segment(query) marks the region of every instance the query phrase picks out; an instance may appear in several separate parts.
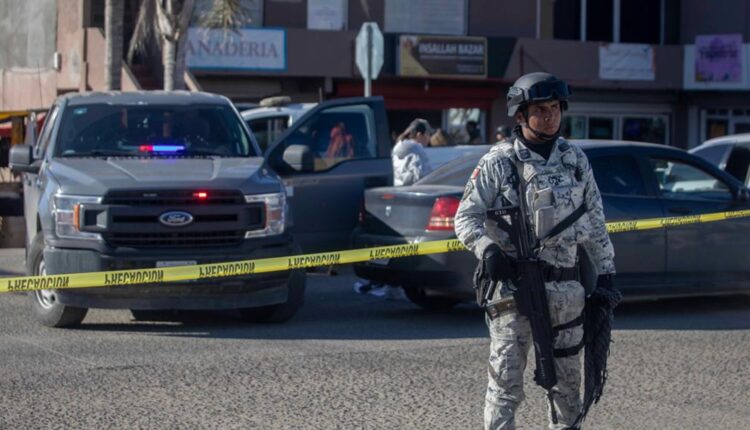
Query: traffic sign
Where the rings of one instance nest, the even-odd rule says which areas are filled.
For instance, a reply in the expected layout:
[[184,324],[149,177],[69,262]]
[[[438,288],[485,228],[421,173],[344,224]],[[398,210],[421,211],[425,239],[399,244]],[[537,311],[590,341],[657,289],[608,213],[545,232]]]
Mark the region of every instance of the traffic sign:
[[360,73],[365,79],[366,86],[365,95],[369,97],[370,81],[376,79],[383,65],[383,59],[384,45],[383,36],[376,22],[364,22],[356,39],[356,45],[355,60]]

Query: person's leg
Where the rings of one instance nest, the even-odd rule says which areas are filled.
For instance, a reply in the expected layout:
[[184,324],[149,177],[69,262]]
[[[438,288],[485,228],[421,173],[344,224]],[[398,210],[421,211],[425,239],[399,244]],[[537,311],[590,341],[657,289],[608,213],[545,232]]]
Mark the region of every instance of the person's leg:
[[[580,396],[581,376],[580,364],[581,352],[565,357],[555,358],[555,367],[558,383],[552,390],[553,394],[553,406],[548,403],[549,429],[556,430],[569,428],[575,421],[581,410],[581,400]],[[574,320],[580,316],[583,310],[585,299],[585,290],[578,282],[569,281],[560,283],[550,283],[546,284],[550,314],[553,326],[558,326]],[[560,331],[555,340],[554,349],[560,349],[573,347],[580,344],[583,337],[583,326],[579,325]],[[554,407],[557,423],[553,423],[551,407]]]
[[485,429],[500,430],[510,430],[515,429],[515,412],[520,403],[524,400],[523,381],[523,375],[531,342],[530,328],[527,318],[519,315],[514,311],[507,311],[493,321],[487,320],[491,337],[491,349],[488,373],[489,378],[485,402],[484,417]]

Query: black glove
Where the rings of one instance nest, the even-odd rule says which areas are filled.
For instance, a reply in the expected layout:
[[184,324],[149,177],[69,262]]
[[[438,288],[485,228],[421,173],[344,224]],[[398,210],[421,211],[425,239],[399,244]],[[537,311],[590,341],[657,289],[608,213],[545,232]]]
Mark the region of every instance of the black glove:
[[492,281],[496,282],[508,279],[516,279],[516,268],[513,260],[503,253],[503,252],[498,245],[493,243],[486,248],[483,255],[483,259],[485,263],[486,269]]

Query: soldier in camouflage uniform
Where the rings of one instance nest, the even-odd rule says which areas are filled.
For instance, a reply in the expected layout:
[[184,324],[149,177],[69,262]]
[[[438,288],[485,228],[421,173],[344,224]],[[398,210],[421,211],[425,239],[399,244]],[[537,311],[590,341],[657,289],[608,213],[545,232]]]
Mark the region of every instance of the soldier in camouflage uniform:
[[[493,298],[512,297],[513,262],[515,250],[507,234],[486,219],[486,210],[518,205],[519,197],[517,180],[527,183],[526,199],[531,226],[535,228],[539,209],[552,216],[555,225],[584,204],[586,212],[564,231],[546,241],[537,256],[546,264],[560,269],[576,267],[578,246],[582,246],[595,264],[599,274],[597,284],[611,285],[611,277],[615,270],[613,261],[614,253],[606,228],[601,198],[588,159],[579,147],[571,145],[559,136],[562,113],[567,107],[568,86],[548,73],[530,73],[518,79],[508,93],[508,114],[517,120],[514,142],[495,145],[479,162],[468,183],[455,219],[455,228],[458,238],[480,259],[484,259],[493,282],[500,282]],[[581,409],[580,390],[581,381],[580,362],[583,331],[581,323],[576,321],[584,309],[585,290],[576,277],[554,276],[561,271],[544,278],[552,326],[562,326],[555,338],[553,347],[557,350],[567,350],[567,355],[554,360],[558,383],[552,388],[548,411],[551,429],[572,428]],[[487,318],[491,339],[491,351],[489,361],[489,382],[486,394],[484,420],[486,429],[515,429],[515,410],[524,399],[523,375],[532,341],[529,320],[511,308],[493,320]]]

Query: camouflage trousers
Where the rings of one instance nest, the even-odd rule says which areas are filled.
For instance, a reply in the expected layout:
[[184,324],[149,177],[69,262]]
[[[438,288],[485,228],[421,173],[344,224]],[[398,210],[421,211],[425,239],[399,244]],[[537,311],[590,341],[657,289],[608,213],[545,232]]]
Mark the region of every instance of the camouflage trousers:
[[[486,393],[484,416],[485,429],[515,430],[515,412],[519,405],[525,399],[523,376],[532,342],[531,329],[527,318],[519,315],[515,310],[505,312],[493,320],[487,320],[491,337],[491,351],[489,361],[489,381]],[[555,430],[568,428],[575,420],[581,409],[580,389],[581,381],[581,353],[572,356],[555,358],[555,366],[558,382],[553,388],[553,401],[548,406],[549,429]],[[583,310],[585,299],[585,292],[581,284],[575,281],[545,283],[552,326],[561,325],[578,317]],[[567,348],[579,344],[583,335],[582,324],[560,332],[554,342],[554,349]],[[550,408],[555,408],[558,424],[553,423]],[[507,288],[498,288],[498,296],[507,294]]]

